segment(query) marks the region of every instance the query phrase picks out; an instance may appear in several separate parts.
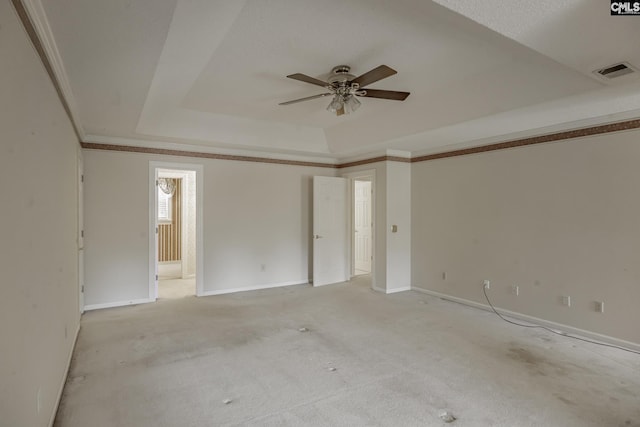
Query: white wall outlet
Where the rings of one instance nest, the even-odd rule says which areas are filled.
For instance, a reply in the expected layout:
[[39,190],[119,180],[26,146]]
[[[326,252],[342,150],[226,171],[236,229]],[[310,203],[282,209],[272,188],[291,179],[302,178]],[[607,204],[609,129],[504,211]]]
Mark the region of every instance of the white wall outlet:
[[261,272],[265,272],[266,270],[266,264],[261,264],[260,266],[260,270]]
[[569,307],[571,307],[571,297],[569,296],[562,296],[561,300],[563,305]]
[[490,289],[490,280],[486,279],[483,282],[484,288],[486,289]]
[[512,288],[512,292],[514,295],[519,296],[519,286],[517,285],[513,285]]
[[595,304],[595,311],[600,313],[604,313],[604,302],[598,301],[596,301]]
[[447,280],[447,275],[446,271],[442,273],[442,280]]

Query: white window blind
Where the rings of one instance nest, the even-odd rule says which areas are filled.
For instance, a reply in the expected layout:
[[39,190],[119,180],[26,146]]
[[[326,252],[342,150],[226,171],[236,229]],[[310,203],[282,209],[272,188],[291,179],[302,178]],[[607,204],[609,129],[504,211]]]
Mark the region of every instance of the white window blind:
[[158,220],[164,222],[170,222],[172,219],[171,201],[171,197],[158,188]]

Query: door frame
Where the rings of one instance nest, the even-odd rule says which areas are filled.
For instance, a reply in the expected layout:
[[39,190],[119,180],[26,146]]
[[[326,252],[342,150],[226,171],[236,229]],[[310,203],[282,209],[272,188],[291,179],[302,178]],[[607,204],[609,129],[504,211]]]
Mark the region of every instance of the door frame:
[[370,176],[366,178],[353,178],[353,199],[352,203],[353,211],[353,224],[352,237],[353,241],[352,245],[353,249],[351,256],[352,260],[352,268],[351,273],[352,277],[356,275],[357,266],[356,265],[356,249],[357,245],[356,242],[358,234],[356,228],[356,188],[358,183],[367,183],[369,188],[369,195],[368,206],[370,214],[369,231],[370,238],[369,245],[369,251],[371,255],[369,262],[369,274],[371,274],[372,270],[373,243],[372,239],[373,231],[373,202],[372,198],[373,186]]
[[349,217],[348,226],[348,230],[350,238],[350,243],[348,249],[348,261],[349,265],[350,279],[355,276],[354,248],[355,242],[354,232],[355,226],[354,208],[355,196],[355,181],[360,180],[370,180],[372,191],[371,203],[372,227],[372,239],[371,248],[372,252],[371,273],[371,287],[375,290],[376,278],[376,247],[377,243],[376,236],[376,169],[369,169],[360,171],[343,174],[342,177],[349,179],[349,190],[348,213]]
[[85,278],[84,265],[84,162],[82,150],[79,146],[77,152],[77,227],[78,225],[77,234],[78,264],[78,303],[79,313],[83,314],[85,310],[84,293]]
[[204,292],[204,272],[203,263],[204,257],[203,210],[203,172],[204,168],[202,164],[171,162],[149,161],[149,228],[148,232],[149,236],[149,299],[154,302],[157,298],[158,247],[157,230],[157,192],[156,181],[158,177],[158,169],[165,169],[195,172],[196,178],[196,240],[195,244],[196,250],[196,296],[202,296]]

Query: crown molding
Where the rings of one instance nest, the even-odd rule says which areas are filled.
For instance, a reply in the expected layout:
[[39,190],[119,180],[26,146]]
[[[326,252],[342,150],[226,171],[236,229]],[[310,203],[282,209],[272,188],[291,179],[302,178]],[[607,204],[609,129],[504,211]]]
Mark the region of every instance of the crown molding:
[[58,49],[45,13],[44,8],[40,0],[11,0],[32,42],[54,86],[62,104],[70,120],[79,141],[84,141],[85,133],[80,121],[77,105]]
[[[389,161],[405,163],[414,163],[480,153],[580,138],[604,134],[640,129],[640,119],[634,119],[625,121],[601,125],[512,140],[492,144],[454,150],[414,157],[408,157],[409,153],[395,150],[389,150],[382,153],[373,153],[368,157],[364,157],[360,159],[340,162],[336,160],[323,162],[319,160],[290,156],[286,160],[282,155],[268,157],[264,157],[264,153],[256,155],[248,155],[246,151],[236,151],[232,154],[225,154],[212,148],[207,148],[204,152],[202,147],[186,146],[196,150],[184,150],[182,144],[168,143],[163,143],[174,148],[160,148],[150,146],[142,147],[139,141],[133,141],[139,145],[127,145],[121,143],[130,140],[120,140],[121,144],[92,142],[81,142],[82,148],[89,149],[138,153],[179,156],[186,157],[255,162],[287,165],[332,168],[341,169],[375,163]],[[148,146],[155,142],[147,142]]]
[[286,160],[278,158],[271,158],[240,155],[235,155],[212,153],[180,150],[122,145],[95,143],[89,143],[83,142],[81,145],[83,149],[100,150],[161,155],[166,155],[182,157],[199,158],[213,159],[275,164],[297,166],[332,168],[336,168],[335,164],[295,160]]
[[560,141],[610,133],[632,130],[640,128],[640,119],[634,119],[625,121],[558,132],[548,134],[512,140],[491,144],[426,155],[411,158],[412,163],[459,156],[526,146]]
[[215,155],[239,157],[246,157],[297,162],[317,163],[335,166],[338,162],[335,158],[325,155],[294,154],[290,153],[274,152],[234,148],[215,147],[206,145],[184,143],[165,141],[150,139],[137,139],[117,137],[93,135],[87,135],[86,139],[82,142],[86,145],[136,147],[144,149],[150,152],[154,150],[166,150],[178,152],[190,152],[194,154],[194,157],[204,157],[201,155]]

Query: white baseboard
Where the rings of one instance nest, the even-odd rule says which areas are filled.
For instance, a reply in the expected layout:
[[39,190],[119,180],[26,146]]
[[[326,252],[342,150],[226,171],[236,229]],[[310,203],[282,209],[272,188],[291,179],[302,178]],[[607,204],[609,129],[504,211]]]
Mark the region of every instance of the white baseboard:
[[372,287],[375,291],[387,294],[392,294],[412,290],[412,286],[408,286],[406,287],[390,289],[384,289],[377,287]]
[[78,323],[75,334],[74,340],[68,355],[66,366],[64,373],[58,392],[53,411],[50,418],[49,427],[53,427],[57,413],[64,389],[69,372],[72,359],[75,349],[80,329],[80,323]]
[[392,294],[402,292],[409,291],[412,289],[411,286],[407,286],[405,287],[390,289],[386,290],[387,295],[388,294]]
[[[610,344],[637,351],[640,351],[640,343],[636,343],[601,334],[559,323],[496,307],[496,311],[503,315],[522,320],[530,323],[547,327],[566,333],[592,339],[603,343]],[[492,312],[491,306],[473,301],[413,286],[412,290],[432,296],[459,303],[468,306]]]
[[107,308],[111,308],[124,306],[141,304],[155,302],[155,299],[144,298],[146,299],[140,299],[123,301],[107,303],[95,304],[85,305],[84,310],[87,311]]
[[298,285],[303,285],[310,284],[306,281],[292,281],[286,282],[272,284],[260,285],[245,287],[224,289],[220,290],[204,291],[200,296],[210,296],[241,292],[251,291],[258,290],[275,288]]

